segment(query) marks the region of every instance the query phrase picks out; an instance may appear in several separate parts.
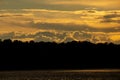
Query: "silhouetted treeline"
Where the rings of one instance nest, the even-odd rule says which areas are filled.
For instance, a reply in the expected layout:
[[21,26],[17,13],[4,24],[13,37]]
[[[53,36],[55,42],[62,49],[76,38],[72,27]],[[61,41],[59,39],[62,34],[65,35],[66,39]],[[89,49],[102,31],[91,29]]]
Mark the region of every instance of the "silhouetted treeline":
[[111,43],[104,43],[94,44],[86,41],[82,42],[78,42],[74,41],[66,43],[45,42],[36,42],[32,41],[28,42],[17,41],[19,40],[12,41],[9,39],[5,40],[0,40],[0,70],[18,70],[25,69],[23,70],[40,69],[85,69],[104,68],[120,68],[120,66],[119,61],[120,61],[119,57],[120,49],[120,45],[118,45]]
[[[70,51],[74,51],[74,49],[77,50],[77,49],[81,49],[81,51],[84,49],[90,49],[88,50],[93,49],[110,49],[107,51],[111,50],[116,49],[114,50],[120,49],[120,45],[119,44],[107,43],[101,43],[95,44],[90,42],[84,41],[82,42],[78,41],[80,42],[74,41],[66,43],[62,43],[48,42],[36,42],[32,41],[26,42],[28,41],[24,42],[17,40],[11,41],[13,40],[7,39],[5,40],[0,40],[0,48],[3,49],[11,49],[9,50],[16,49],[22,49],[20,50],[24,49],[28,50],[26,49],[31,49],[35,51],[35,50],[40,49],[41,49],[43,52],[45,48],[46,49],[54,51],[56,50],[54,49],[61,49],[59,50],[65,49],[69,49]],[[53,48],[54,50],[52,50]]]

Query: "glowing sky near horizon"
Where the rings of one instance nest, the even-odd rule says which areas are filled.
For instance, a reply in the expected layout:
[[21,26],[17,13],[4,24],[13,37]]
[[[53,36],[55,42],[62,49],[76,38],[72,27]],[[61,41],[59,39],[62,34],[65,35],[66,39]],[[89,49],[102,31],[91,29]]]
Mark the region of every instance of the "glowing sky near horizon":
[[101,43],[108,42],[120,43],[120,4],[119,6],[120,1],[118,0],[69,0],[0,0],[0,39],[9,39],[27,41],[31,40],[38,41],[48,41],[63,42],[74,41],[72,40],[79,41],[90,41],[94,43],[103,42]]

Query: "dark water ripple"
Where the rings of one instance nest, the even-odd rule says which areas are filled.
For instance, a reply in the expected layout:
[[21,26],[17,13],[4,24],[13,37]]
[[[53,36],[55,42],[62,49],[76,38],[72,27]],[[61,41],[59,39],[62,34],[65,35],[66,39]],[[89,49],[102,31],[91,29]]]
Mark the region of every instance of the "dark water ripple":
[[50,70],[46,71],[8,71],[10,72],[4,71],[0,72],[0,80],[120,80],[120,70]]

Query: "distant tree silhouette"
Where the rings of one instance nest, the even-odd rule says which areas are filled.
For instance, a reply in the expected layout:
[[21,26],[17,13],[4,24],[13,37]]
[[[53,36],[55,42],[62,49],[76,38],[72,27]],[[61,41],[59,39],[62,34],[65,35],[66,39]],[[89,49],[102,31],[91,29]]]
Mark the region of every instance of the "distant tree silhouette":
[[82,69],[91,68],[89,69],[98,68],[120,68],[119,59],[118,53],[120,52],[120,45],[118,45],[111,43],[100,43],[96,44],[85,41],[83,42],[78,42],[74,41],[66,43],[45,42],[33,42],[35,41],[24,42],[17,40],[11,41],[13,40],[7,39],[5,40],[0,40],[0,70],[23,69]]

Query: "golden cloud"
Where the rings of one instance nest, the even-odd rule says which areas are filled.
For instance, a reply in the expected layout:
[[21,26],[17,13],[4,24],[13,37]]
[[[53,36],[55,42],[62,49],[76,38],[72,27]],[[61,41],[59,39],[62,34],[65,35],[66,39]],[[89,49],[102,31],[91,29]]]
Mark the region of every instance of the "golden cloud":
[[[119,34],[114,34],[120,31],[120,22],[119,24],[120,18],[120,10],[110,10],[106,11],[92,10],[87,10],[69,11],[50,10],[42,9],[22,9],[18,10],[1,10],[0,13],[0,33],[3,34],[3,37],[1,34],[1,38],[3,38],[3,39],[7,37],[4,37],[4,33],[15,32],[15,35],[11,36],[8,37],[14,39],[19,39],[24,41],[29,40],[42,41],[52,41],[61,42],[74,40],[79,41],[83,41],[85,40],[90,41],[95,43],[100,42],[114,42],[119,41]],[[16,36],[16,33],[21,33],[19,36]],[[23,35],[22,33],[26,34],[30,34],[28,35]],[[40,32],[39,34],[37,33]],[[9,35],[8,33],[7,35]],[[43,33],[44,32],[46,33]]]

